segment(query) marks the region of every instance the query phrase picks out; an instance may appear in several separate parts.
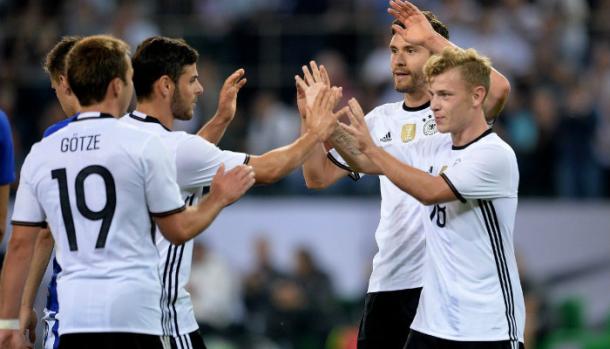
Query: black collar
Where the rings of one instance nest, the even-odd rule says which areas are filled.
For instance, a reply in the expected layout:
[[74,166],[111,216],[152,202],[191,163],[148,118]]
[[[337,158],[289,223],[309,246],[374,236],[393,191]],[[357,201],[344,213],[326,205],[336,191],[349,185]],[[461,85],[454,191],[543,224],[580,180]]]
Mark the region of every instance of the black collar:
[[485,131],[479,136],[470,142],[464,145],[460,146],[458,146],[452,145],[452,150],[460,150],[464,149],[474,143],[478,141],[484,137],[494,132],[493,131],[491,128],[489,128]]
[[170,132],[172,131],[164,125],[156,118],[149,115],[147,115],[136,110],[130,113],[129,116],[134,119],[140,121],[144,122],[157,123],[167,131]]
[[114,118],[114,116],[110,114],[98,112],[85,112],[81,113],[77,113],[73,121],[81,121],[95,119],[110,118]]
[[410,112],[414,112],[423,110],[429,107],[430,107],[430,101],[427,102],[417,107],[408,107],[404,101],[402,105],[403,110]]

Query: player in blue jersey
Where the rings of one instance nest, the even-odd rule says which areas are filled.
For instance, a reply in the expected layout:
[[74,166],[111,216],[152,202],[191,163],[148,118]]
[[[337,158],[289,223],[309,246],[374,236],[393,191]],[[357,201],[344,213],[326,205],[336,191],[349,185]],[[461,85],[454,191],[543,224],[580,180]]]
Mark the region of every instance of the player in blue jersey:
[[8,119],[4,112],[0,109],[0,243],[1,243],[4,235],[9,194],[9,185],[15,180],[14,167],[14,159],[11,129]]

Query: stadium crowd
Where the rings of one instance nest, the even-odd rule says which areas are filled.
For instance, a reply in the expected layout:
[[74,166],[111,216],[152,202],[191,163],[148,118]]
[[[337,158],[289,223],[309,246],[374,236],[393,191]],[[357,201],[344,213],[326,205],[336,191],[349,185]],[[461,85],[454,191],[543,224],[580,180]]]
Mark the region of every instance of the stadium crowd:
[[[0,0],[0,107],[6,111],[13,126],[18,168],[26,153],[48,125],[61,119],[62,115],[41,65],[43,57],[63,34],[111,33],[133,45],[154,34],[182,37],[201,52],[200,69],[205,93],[196,118],[181,128],[195,130],[215,111],[217,94],[224,77],[239,67],[245,67],[249,84],[240,92],[238,114],[221,144],[225,148],[260,153],[289,142],[298,135],[299,120],[294,100],[295,91],[293,77],[309,59],[315,58],[330,70],[332,80],[344,87],[344,98],[357,97],[366,111],[378,104],[401,99],[393,90],[388,64],[389,17],[384,0],[251,0],[224,2],[208,0],[158,1],[102,1],[90,0],[18,1]],[[511,80],[511,96],[495,127],[517,152],[521,174],[520,195],[571,198],[597,198],[610,196],[610,24],[610,0],[477,0],[433,0],[415,2],[420,7],[430,9],[451,28],[451,39],[464,47],[473,47],[491,57],[496,67]],[[308,194],[299,172],[275,186],[255,189],[257,193]],[[378,192],[376,180],[366,177],[367,185],[353,185],[346,179],[324,194],[369,194]]]

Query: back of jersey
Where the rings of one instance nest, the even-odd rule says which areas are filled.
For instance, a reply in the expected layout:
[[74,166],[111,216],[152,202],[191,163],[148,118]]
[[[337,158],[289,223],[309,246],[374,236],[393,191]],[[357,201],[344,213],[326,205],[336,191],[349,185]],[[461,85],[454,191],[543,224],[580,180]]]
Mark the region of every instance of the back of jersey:
[[175,179],[175,168],[160,140],[155,136],[119,122],[110,115],[95,113],[83,113],[71,124],[35,145],[24,163],[13,219],[16,224],[35,224],[47,220],[56,242],[56,258],[62,269],[58,279],[60,334],[84,332],[125,332],[162,335],[160,309],[161,285],[157,266],[159,257],[155,244],[151,215],[162,215],[174,212],[184,207]]

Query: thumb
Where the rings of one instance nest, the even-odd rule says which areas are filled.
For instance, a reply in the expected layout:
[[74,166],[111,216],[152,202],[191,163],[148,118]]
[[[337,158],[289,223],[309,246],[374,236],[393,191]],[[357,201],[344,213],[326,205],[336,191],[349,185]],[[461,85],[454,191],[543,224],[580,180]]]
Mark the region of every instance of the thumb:
[[221,163],[216,173],[216,176],[220,176],[224,175],[225,170],[225,166],[224,163]]

